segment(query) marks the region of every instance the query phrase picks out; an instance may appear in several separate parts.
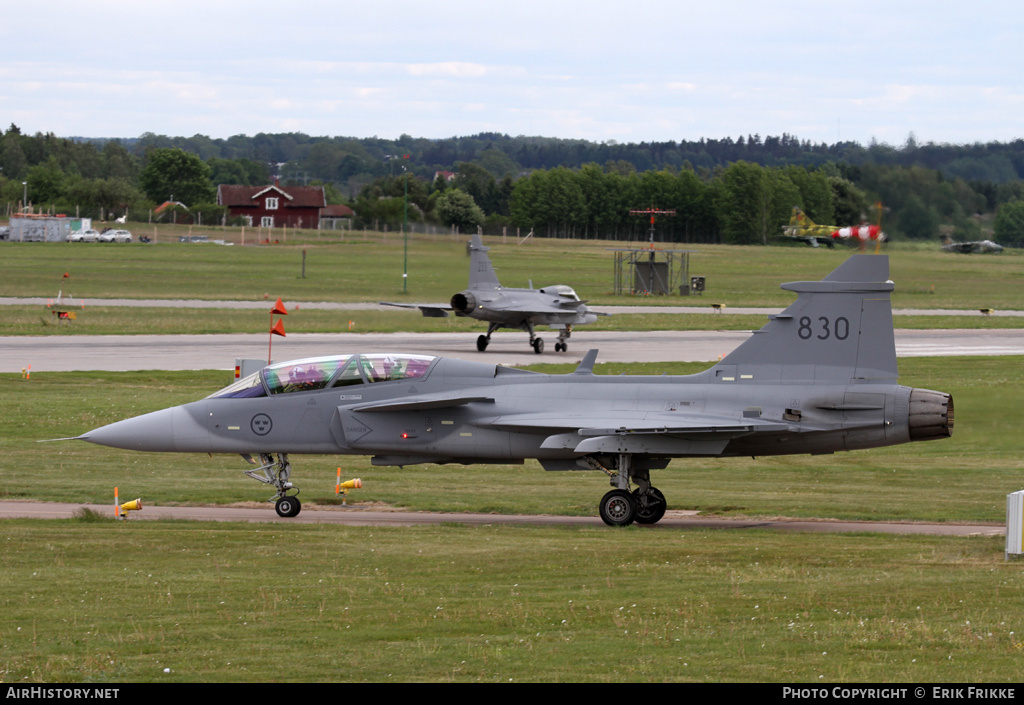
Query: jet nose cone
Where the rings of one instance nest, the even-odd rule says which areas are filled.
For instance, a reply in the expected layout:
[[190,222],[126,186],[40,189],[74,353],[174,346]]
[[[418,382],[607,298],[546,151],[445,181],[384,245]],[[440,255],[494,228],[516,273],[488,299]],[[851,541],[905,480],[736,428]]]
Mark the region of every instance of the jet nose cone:
[[82,435],[81,439],[96,444],[131,450],[155,452],[208,452],[210,447],[209,434],[184,407],[173,407],[117,422],[94,430]]

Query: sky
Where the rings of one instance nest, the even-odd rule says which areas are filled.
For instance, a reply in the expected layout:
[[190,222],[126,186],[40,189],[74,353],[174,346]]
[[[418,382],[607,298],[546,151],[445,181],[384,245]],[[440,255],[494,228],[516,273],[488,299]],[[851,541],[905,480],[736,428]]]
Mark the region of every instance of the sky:
[[299,132],[314,136],[446,138],[488,132],[624,143],[788,134],[810,142],[875,141],[901,147],[908,139],[956,145],[1024,138],[1024,10],[1018,1],[948,2],[944,0],[783,1],[544,0],[379,0],[375,2],[228,0],[91,0],[49,0],[8,9],[0,28],[0,129],[14,123],[25,133],[53,133],[61,137],[137,137],[144,133],[222,138],[240,134]]

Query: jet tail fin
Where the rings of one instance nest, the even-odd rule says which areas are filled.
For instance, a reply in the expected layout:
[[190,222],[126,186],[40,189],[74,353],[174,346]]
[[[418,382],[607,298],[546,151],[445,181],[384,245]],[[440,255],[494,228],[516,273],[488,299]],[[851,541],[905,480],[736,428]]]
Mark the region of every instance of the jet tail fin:
[[895,381],[897,370],[890,293],[894,287],[890,280],[887,255],[853,255],[819,282],[794,282],[783,284],[781,288],[798,293],[798,299],[722,360],[713,370],[718,378],[736,380],[749,379],[764,381],[821,381],[848,382],[853,379]]
[[794,206],[789,225],[802,228],[813,228],[817,226],[798,206]]
[[489,248],[483,245],[479,234],[473,234],[469,248],[471,260],[468,287],[469,289],[482,288],[498,288],[500,284],[488,255]]

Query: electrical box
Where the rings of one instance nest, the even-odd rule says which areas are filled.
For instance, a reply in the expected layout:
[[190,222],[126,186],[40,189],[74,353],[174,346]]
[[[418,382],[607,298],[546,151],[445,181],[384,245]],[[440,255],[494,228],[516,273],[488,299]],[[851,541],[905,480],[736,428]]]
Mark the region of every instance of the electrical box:
[[244,378],[259,371],[267,364],[261,359],[252,359],[236,358],[235,363],[235,379],[239,379]]
[[1006,549],[1006,556],[1007,560],[1011,555],[1021,555],[1024,551],[1024,491],[1019,491],[1007,495]]

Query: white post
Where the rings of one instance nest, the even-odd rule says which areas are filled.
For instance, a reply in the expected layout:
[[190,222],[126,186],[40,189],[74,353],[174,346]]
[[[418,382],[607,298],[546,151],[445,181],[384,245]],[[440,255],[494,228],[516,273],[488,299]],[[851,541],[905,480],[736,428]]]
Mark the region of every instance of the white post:
[[1011,555],[1021,555],[1024,551],[1024,491],[1019,491],[1007,495],[1006,547],[1005,552],[1007,561]]

